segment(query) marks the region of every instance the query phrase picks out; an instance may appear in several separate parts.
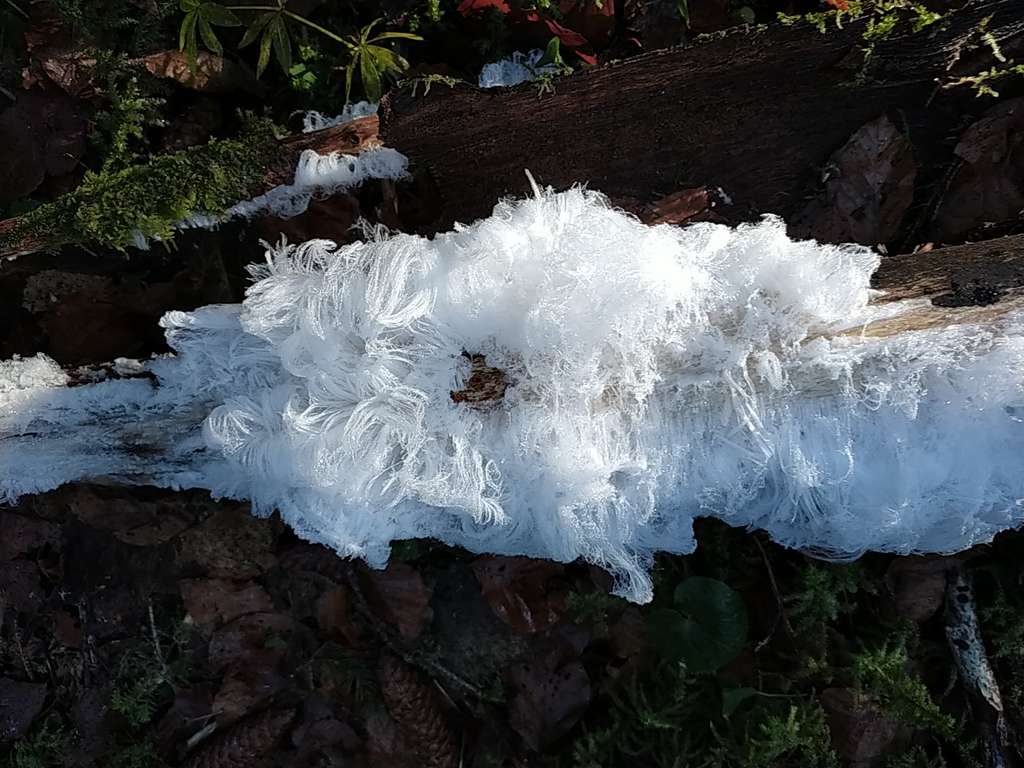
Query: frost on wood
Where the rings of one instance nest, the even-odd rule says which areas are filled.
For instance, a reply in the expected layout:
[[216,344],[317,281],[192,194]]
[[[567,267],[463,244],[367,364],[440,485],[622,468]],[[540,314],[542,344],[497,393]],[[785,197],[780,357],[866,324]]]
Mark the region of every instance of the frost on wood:
[[[945,552],[966,548],[1024,520],[1024,312],[1017,310],[983,326],[962,325],[876,337],[861,332],[873,322],[919,308],[919,302],[873,305],[869,279],[879,260],[868,248],[791,241],[777,219],[732,229],[712,224],[649,227],[607,205],[598,193],[575,189],[497,205],[492,217],[429,240],[405,234],[344,246],[320,240],[270,250],[243,304],[169,313],[162,322],[176,354],[147,364],[155,379],[120,379],[67,389],[60,368],[42,356],[5,363],[0,375],[0,493],[8,500],[77,479],[104,479],[209,489],[217,495],[251,499],[260,515],[277,509],[300,535],[381,566],[393,538],[435,537],[477,552],[524,554],[564,561],[582,557],[613,571],[621,594],[642,602],[651,596],[649,569],[655,551],[690,552],[693,518],[704,515],[766,530],[779,542],[837,558],[866,551]],[[509,385],[494,403],[454,401],[472,372],[467,352],[504,371]]]
[[511,57],[495,62],[484,65],[478,77],[478,87],[483,88],[509,87],[534,80],[540,75],[557,73],[557,67],[550,65],[538,66],[544,55],[544,51],[534,49],[527,53],[515,51]]

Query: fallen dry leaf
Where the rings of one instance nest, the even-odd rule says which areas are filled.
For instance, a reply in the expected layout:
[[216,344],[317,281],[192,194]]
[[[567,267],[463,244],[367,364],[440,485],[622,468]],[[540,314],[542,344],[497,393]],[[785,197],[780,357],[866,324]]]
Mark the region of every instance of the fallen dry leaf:
[[209,663],[214,670],[221,671],[243,659],[255,657],[265,661],[268,657],[261,652],[268,651],[279,656],[284,656],[293,635],[302,632],[302,626],[288,615],[275,613],[256,613],[242,616],[216,630],[211,638],[208,649]]
[[7,560],[22,556],[34,550],[47,546],[58,547],[60,539],[60,527],[51,522],[3,510],[0,514],[0,560]]
[[365,578],[368,585],[366,596],[371,608],[388,623],[395,627],[405,640],[416,640],[432,617],[430,606],[431,591],[418,571],[408,564],[397,562],[393,560],[385,570],[367,570]]
[[680,224],[708,212],[710,208],[711,200],[708,187],[682,190],[666,196],[655,202],[641,217],[644,223],[651,225],[664,224]]
[[190,688],[177,690],[171,707],[161,718],[156,727],[156,735],[163,752],[170,753],[174,746],[188,739],[205,725],[212,712],[212,695],[206,687],[200,685]]
[[317,602],[317,620],[321,633],[328,638],[342,641],[348,648],[363,648],[368,645],[369,637],[364,627],[354,619],[350,604],[350,596],[346,587],[338,586],[323,592]]
[[843,146],[832,155],[827,166],[824,192],[812,201],[794,218],[791,228],[793,234],[800,237],[811,237],[823,242],[854,242],[870,245],[891,241],[898,232],[905,213],[913,200],[917,166],[910,141],[887,116],[883,115],[859,128]]
[[196,67],[194,72],[191,67],[186,53],[178,50],[167,50],[148,55],[134,61],[156,77],[172,80],[191,90],[204,93],[217,94],[228,93],[241,90],[253,93],[260,93],[264,90],[252,73],[239,64],[207,51],[199,51],[196,55]]
[[877,763],[879,759],[888,752],[901,733],[901,727],[898,722],[886,716],[868,701],[860,698],[853,690],[845,688],[830,688],[821,692],[819,699],[828,721],[833,747],[839,755],[853,767],[864,768]]
[[116,717],[111,709],[110,702],[112,690],[109,686],[98,687],[93,685],[82,692],[72,708],[71,717],[76,737],[75,748],[82,758],[80,764],[85,766],[95,764],[95,759],[111,751],[116,738]]
[[43,683],[22,682],[8,678],[0,678],[0,744],[12,742],[24,735],[29,729],[42,708],[47,695],[47,686]]
[[942,605],[945,598],[948,572],[962,562],[960,558],[939,556],[910,556],[895,558],[890,564],[886,572],[886,582],[893,599],[895,611],[899,616],[918,623],[926,621],[933,616]]
[[64,610],[56,610],[53,615],[54,623],[54,636],[57,641],[66,647],[71,648],[80,648],[82,643],[82,628],[80,622],[68,612]]
[[281,658],[279,653],[264,651],[251,654],[226,669],[221,686],[213,701],[212,710],[220,726],[237,721],[259,708],[286,687],[288,681],[278,670]]
[[43,597],[39,569],[34,562],[26,560],[12,560],[10,561],[0,561],[0,596],[6,606],[17,611],[34,612],[38,607]]
[[272,612],[274,607],[270,596],[263,587],[251,582],[242,584],[222,579],[184,579],[178,582],[185,608],[195,624],[204,630],[212,630],[216,625],[227,623],[240,616],[251,613]]
[[68,491],[68,511],[86,525],[109,532],[119,541],[134,546],[151,546],[166,543],[194,523],[193,516],[183,509],[180,497],[168,492],[153,494],[132,493],[121,489],[103,489],[75,484]]
[[546,639],[532,650],[524,660],[512,666],[506,675],[516,692],[509,704],[509,724],[523,739],[530,748],[538,751],[565,735],[582,717],[591,701],[592,691],[589,678],[578,656],[586,643],[585,636],[577,630],[568,630]]
[[457,8],[458,12],[464,15],[486,11],[489,9],[493,9],[503,14],[508,14],[511,10],[507,0],[462,0]]
[[184,568],[196,568],[213,577],[240,580],[250,579],[266,573],[277,561],[272,553],[274,538],[269,520],[257,518],[250,514],[247,506],[238,504],[222,507],[201,524],[181,534],[176,541],[178,564]]
[[1024,96],[1002,102],[989,110],[963,133],[954,151],[961,164],[954,174],[936,211],[933,226],[933,238],[943,242],[950,242],[961,238],[987,223],[1000,223],[1018,218],[1024,208],[1024,154],[1020,150],[1024,135]]
[[485,556],[474,560],[472,569],[480,585],[483,596],[496,615],[517,631],[531,633],[542,631],[556,624],[564,613],[566,594],[563,585],[551,583],[564,573],[564,566],[550,561],[523,557],[495,556]]

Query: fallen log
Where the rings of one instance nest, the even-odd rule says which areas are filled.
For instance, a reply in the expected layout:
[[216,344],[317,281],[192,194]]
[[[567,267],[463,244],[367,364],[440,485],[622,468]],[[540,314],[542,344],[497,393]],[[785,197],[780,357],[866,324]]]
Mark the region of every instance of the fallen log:
[[[581,556],[614,572],[621,593],[641,602],[650,598],[649,562],[654,551],[691,551],[693,518],[712,515],[735,525],[765,529],[779,543],[834,557],[852,557],[866,550],[944,552],[966,548],[1020,522],[1020,375],[1024,336],[1021,238],[897,257],[873,285],[892,292],[878,297],[868,289],[879,260],[867,249],[792,241],[776,220],[736,229],[649,227],[580,191],[538,192],[536,198],[504,206],[492,218],[430,242],[415,238],[373,240],[339,250],[322,240],[277,248],[243,303],[168,313],[161,322],[176,354],[139,365],[120,361],[108,371],[68,373],[45,357],[9,361],[0,368],[0,497],[11,499],[75,481],[196,488],[252,501],[259,512],[278,510],[301,535],[380,565],[395,538],[431,536],[478,551],[570,559]],[[957,280],[983,279],[993,258],[999,260],[998,282],[956,295],[948,265],[964,265]]]
[[898,112],[895,121],[910,137],[920,159],[933,165],[952,161],[948,139],[958,131],[964,112],[980,109],[972,93],[940,90],[941,83],[992,64],[991,50],[979,40],[981,25],[1005,52],[1018,47],[1024,34],[1024,5],[1014,0],[975,0],[932,27],[874,43],[866,61],[863,23],[854,23],[822,33],[809,24],[736,31],[680,49],[659,51],[557,80],[554,92],[540,97],[531,83],[495,92],[466,87],[433,90],[424,98],[396,92],[382,104],[382,139],[409,157],[412,168],[431,175],[444,210],[425,231],[446,231],[455,221],[470,222],[487,214],[495,199],[527,192],[521,171],[528,168],[541,184],[562,188],[581,182],[608,195],[613,202],[635,212],[664,195],[702,186],[721,187],[747,215],[774,213],[789,221],[804,205],[831,153],[862,125],[888,111]]
[[[253,197],[267,192],[276,187],[292,184],[297,163],[301,155],[309,149],[321,155],[339,154],[344,155],[357,155],[367,150],[382,147],[378,134],[379,121],[376,115],[358,118],[345,124],[309,133],[298,134],[286,137],[277,142],[266,163],[258,181],[247,192]],[[71,243],[53,231],[21,232],[25,220],[24,216],[0,221],[0,258],[11,258],[45,249],[55,248]],[[205,211],[192,211],[199,214]]]

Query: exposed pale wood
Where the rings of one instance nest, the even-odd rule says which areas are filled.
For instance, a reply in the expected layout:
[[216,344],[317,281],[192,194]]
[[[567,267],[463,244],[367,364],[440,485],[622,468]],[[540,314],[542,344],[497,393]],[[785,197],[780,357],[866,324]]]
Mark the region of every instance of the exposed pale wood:
[[939,299],[940,303],[959,305],[995,302],[1006,293],[1024,288],[1024,235],[1015,235],[974,243],[935,249],[927,252],[901,255],[885,258],[874,278],[875,287],[886,291],[888,300],[926,297]]

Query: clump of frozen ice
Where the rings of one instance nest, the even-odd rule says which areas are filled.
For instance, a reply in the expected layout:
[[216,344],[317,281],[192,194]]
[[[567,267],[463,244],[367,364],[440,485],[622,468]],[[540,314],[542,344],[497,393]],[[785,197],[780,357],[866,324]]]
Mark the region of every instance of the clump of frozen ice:
[[376,114],[378,110],[378,104],[374,102],[360,101],[350,104],[346,104],[342,112],[335,116],[326,116],[317,111],[309,111],[305,113],[303,120],[303,133],[308,133],[345,124],[359,118]]
[[[640,602],[650,598],[649,564],[655,551],[691,552],[693,518],[704,515],[766,530],[779,542],[840,558],[866,551],[943,552],[963,549],[1024,521],[1024,311],[1010,312],[995,324],[953,326],[874,338],[857,330],[907,307],[877,309],[869,282],[879,257],[866,248],[792,241],[776,218],[736,228],[707,224],[650,227],[609,206],[599,193],[576,189],[498,205],[491,217],[430,239],[403,234],[342,246],[321,240],[271,249],[242,305],[170,313],[162,320],[177,356],[150,364],[159,385],[135,379],[60,390],[59,370],[42,358],[0,373],[23,384],[0,388],[0,494],[9,498],[75,479],[109,475],[251,499],[258,514],[278,510],[300,535],[381,566],[394,538],[433,537],[474,550],[569,560],[582,557],[615,573],[620,593]],[[468,351],[505,372],[510,386],[496,403],[474,404],[452,400],[470,374]]]
[[544,51],[537,49],[524,53],[517,51],[508,58],[484,65],[478,77],[479,88],[509,87],[537,79],[540,75],[557,73],[557,68],[553,65],[539,65],[544,56]]

